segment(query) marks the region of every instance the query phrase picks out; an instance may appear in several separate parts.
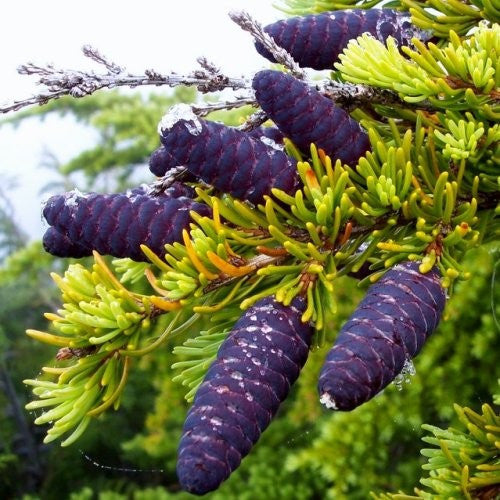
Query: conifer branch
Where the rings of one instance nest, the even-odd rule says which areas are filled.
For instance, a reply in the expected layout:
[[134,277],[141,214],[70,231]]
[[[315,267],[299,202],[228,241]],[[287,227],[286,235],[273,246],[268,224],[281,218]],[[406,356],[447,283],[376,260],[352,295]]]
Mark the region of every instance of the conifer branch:
[[[202,68],[189,75],[180,75],[175,73],[163,74],[153,69],[146,69],[142,75],[134,75],[126,72],[126,69],[107,59],[95,48],[85,45],[82,50],[84,55],[106,68],[106,72],[100,73],[66,69],[59,69],[50,64],[43,66],[30,63],[19,66],[18,71],[21,75],[38,76],[38,84],[45,87],[40,93],[27,99],[15,100],[11,103],[0,105],[0,114],[18,110],[31,105],[43,105],[50,101],[68,95],[78,98],[90,95],[97,91],[105,88],[128,87],[132,88],[149,85],[158,86],[166,85],[172,87],[183,85],[196,87],[199,91],[205,93],[219,91],[228,88],[235,90],[248,88],[249,84],[245,78],[232,78],[222,74],[213,67],[201,64]],[[204,59],[198,61],[204,63]]]
[[392,107],[400,107],[424,110],[434,112],[435,108],[431,103],[424,101],[417,103],[408,103],[403,101],[396,92],[360,84],[352,84],[344,82],[337,82],[333,80],[326,80],[316,85],[317,90],[334,101],[338,105],[347,110],[352,110],[357,107],[366,107],[374,104]]
[[243,124],[238,127],[239,130],[244,131],[250,131],[258,127],[267,121],[268,117],[262,110],[259,110],[248,117],[248,118]]
[[247,97],[239,97],[234,100],[230,100],[211,103],[204,105],[196,105],[192,106],[193,112],[198,116],[203,117],[215,111],[236,109],[237,108],[249,105],[252,106],[256,106],[256,102],[255,99]]

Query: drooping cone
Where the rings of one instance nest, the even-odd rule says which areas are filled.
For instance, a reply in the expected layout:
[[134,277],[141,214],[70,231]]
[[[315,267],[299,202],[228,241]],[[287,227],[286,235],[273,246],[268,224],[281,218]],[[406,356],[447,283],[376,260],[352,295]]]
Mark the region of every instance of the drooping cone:
[[296,298],[288,308],[269,297],[261,300],[243,314],[219,349],[216,360],[212,365],[198,391],[185,423],[179,449],[177,472],[181,486],[191,493],[202,495],[217,488],[235,470],[264,430],[268,426],[298,375],[307,358],[312,334],[312,326],[301,322],[301,316],[305,308],[305,301]]
[[279,71],[265,70],[257,73],[253,80],[253,87],[255,91],[257,101],[263,110],[282,132],[287,137],[304,152],[308,153],[312,142],[334,160],[339,159],[344,163],[355,165],[358,159],[371,149],[367,134],[356,121],[351,118],[343,109],[335,106],[333,102],[305,83],[288,74]]
[[118,257],[127,257],[137,261],[147,261],[140,248],[140,244],[145,244],[159,256],[164,256],[165,252],[164,244],[182,241],[182,230],[188,228],[191,221],[190,211],[193,210],[202,215],[210,215],[210,209],[205,205],[196,202],[184,195],[191,194],[192,188],[175,183],[158,197],[150,195],[140,188],[124,193],[104,195],[95,193],[85,194],[75,191],[51,197],[44,207],[43,214],[48,223],[54,227],[48,229],[44,237],[44,247],[48,252],[61,257],[80,257],[91,254],[93,249],[102,254]]
[[[347,46],[348,42],[366,32],[384,43],[390,35],[396,40],[399,46],[409,45],[413,36],[425,41],[431,38],[430,32],[422,31],[411,23],[410,13],[397,11],[390,9],[349,9],[281,20],[267,26],[263,29],[275,40],[277,44],[289,53],[301,67],[310,67],[318,70],[333,69],[333,64],[338,61],[338,57]],[[274,58],[260,42],[256,42],[256,48],[259,53],[271,61],[275,62]]]
[[425,275],[419,272],[419,262],[406,262],[397,265],[386,273],[377,283],[369,288],[365,297],[339,333],[334,345],[328,354],[320,374],[318,387],[321,402],[329,408],[340,410],[351,410],[369,400],[390,383],[402,370],[406,362],[416,356],[429,336],[437,326],[444,308],[446,299],[445,292],[440,283],[440,276],[436,267]]
[[247,200],[255,204],[262,202],[264,195],[270,194],[272,188],[277,188],[293,194],[298,187],[298,177],[295,161],[280,150],[269,146],[245,132],[217,123],[203,120],[197,117],[187,104],[180,104],[173,107],[160,123],[159,128],[162,142],[167,152],[181,165],[185,166],[192,174],[220,190],[242,200]]

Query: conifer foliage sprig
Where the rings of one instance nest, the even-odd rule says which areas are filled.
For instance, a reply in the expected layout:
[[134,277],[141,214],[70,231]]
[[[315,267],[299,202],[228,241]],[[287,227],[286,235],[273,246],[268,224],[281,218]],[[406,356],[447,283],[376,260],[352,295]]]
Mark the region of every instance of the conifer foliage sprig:
[[430,474],[420,480],[425,489],[415,488],[415,496],[403,494],[385,494],[375,497],[381,500],[407,500],[418,499],[431,500],[437,498],[464,498],[470,500],[474,498],[496,498],[500,491],[500,417],[489,404],[484,404],[479,413],[455,403],[454,408],[460,421],[461,427],[444,429],[426,424],[421,427],[428,433],[421,439],[433,447],[421,449],[421,453],[428,461],[421,467]]
[[[36,379],[24,380],[26,384],[33,387],[33,392],[39,399],[28,404],[26,409],[43,411],[34,421],[38,424],[52,424],[44,441],[49,442],[69,433],[62,443],[63,447],[70,444],[80,437],[92,419],[111,407],[117,409],[129,374],[132,356],[140,355],[159,345],[172,330],[175,323],[173,318],[164,334],[155,339],[151,338],[152,322],[167,309],[161,299],[153,295],[145,296],[132,293],[123,286],[99,254],[94,252],[95,262],[90,271],[79,264],[72,264],[62,277],[53,272],[52,277],[61,291],[62,307],[55,313],[45,313],[46,318],[51,322],[56,333],[28,329],[27,334],[36,340],[59,347],[56,357],[61,366],[42,368],[43,375]],[[159,302],[161,309],[154,304]]]
[[438,37],[445,39],[449,38],[449,30],[453,30],[461,36],[465,35],[481,21],[486,20],[497,24],[500,20],[500,5],[497,0],[473,0],[469,2],[458,2],[451,0],[440,0],[436,1],[428,0],[401,0],[401,5],[411,13],[413,23],[423,29],[431,30]]
[[402,54],[392,39],[387,40],[387,46],[365,34],[350,42],[347,48],[340,57],[341,62],[335,65],[346,81],[371,85],[397,91],[407,102],[417,102],[428,99],[436,108],[462,110],[474,109],[482,116],[491,120],[498,120],[498,91],[500,76],[496,70],[500,45],[500,26],[496,23],[491,27],[483,25],[471,36],[461,40],[457,33],[450,31],[450,42],[441,49],[433,43],[426,45],[414,38],[415,50],[402,46]]

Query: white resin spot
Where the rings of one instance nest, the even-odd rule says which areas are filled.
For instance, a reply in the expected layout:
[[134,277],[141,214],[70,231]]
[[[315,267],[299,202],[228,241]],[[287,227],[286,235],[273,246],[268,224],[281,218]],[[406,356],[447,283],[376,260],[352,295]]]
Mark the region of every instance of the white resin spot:
[[282,146],[277,143],[272,139],[268,137],[264,136],[263,136],[259,138],[261,142],[275,150],[282,151],[284,150],[283,146]]
[[234,371],[236,372],[232,372],[230,376],[231,376],[231,378],[238,380],[242,380],[243,378],[242,374],[240,372]]
[[272,327],[266,324],[264,324],[261,329],[261,330],[263,334],[267,334],[273,331]]
[[210,420],[210,423],[215,426],[219,426],[222,425],[222,420],[220,418],[216,417],[212,417]]
[[330,409],[337,410],[338,408],[334,399],[327,393],[323,393],[320,398],[320,403],[324,405],[326,408]]
[[202,130],[202,125],[199,119],[193,111],[192,107],[187,104],[181,103],[172,106],[167,114],[165,114],[159,123],[158,128],[158,132],[161,136],[166,131],[171,130],[175,124],[176,124],[180,121],[184,121],[186,127],[190,134],[195,136],[200,134]]
[[260,306],[258,310],[259,310],[260,313],[272,313],[274,314],[278,312],[273,308],[275,307],[274,304],[267,304],[263,306]]
[[69,207],[77,207],[78,205],[78,200],[87,197],[87,195],[86,195],[81,192],[76,188],[66,194],[65,199],[65,205]]

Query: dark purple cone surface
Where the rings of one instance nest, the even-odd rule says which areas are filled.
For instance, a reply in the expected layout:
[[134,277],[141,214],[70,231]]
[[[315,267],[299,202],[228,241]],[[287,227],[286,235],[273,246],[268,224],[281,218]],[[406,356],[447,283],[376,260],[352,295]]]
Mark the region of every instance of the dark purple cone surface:
[[275,144],[280,146],[283,145],[283,141],[284,137],[280,130],[276,127],[266,127],[262,126],[254,129],[247,133],[253,137],[260,140],[268,145],[271,144],[268,140],[273,141]]
[[45,233],[43,237],[43,246],[46,252],[58,257],[67,257],[80,258],[92,255],[92,248],[84,246],[76,242],[71,241],[68,237],[61,233],[55,227],[50,227]]
[[273,148],[252,137],[247,133],[213,122],[205,121],[194,116],[178,113],[176,109],[184,105],[177,105],[164,119],[160,125],[162,132],[161,140],[166,149],[176,160],[180,164],[186,167],[192,174],[222,191],[242,200],[247,200],[255,204],[263,202],[263,196],[270,193],[272,188],[278,188],[289,193],[294,193],[298,187],[298,177],[295,161],[280,150]]
[[[175,167],[182,166],[178,164],[174,158],[168,153],[164,146],[159,146],[151,155],[149,161],[149,168],[152,173],[158,177],[162,177],[170,170]],[[183,180],[189,182],[194,182],[197,180],[195,176],[187,172],[181,176]]]
[[[411,18],[410,14],[388,9],[355,9],[343,10],[280,20],[263,28],[276,42],[280,46],[290,53],[300,66],[313,68],[318,70],[333,69],[333,64],[338,61],[338,56],[347,46],[348,42],[367,32],[383,43],[390,36],[396,39],[399,46],[409,45],[413,36],[424,41],[430,39],[430,34],[419,29],[411,23]],[[256,42],[256,48],[259,53],[271,61],[275,62],[274,58],[260,42]]]
[[335,106],[331,100],[323,96],[317,91],[290,75],[277,71],[265,70],[257,73],[253,80],[253,85],[259,105],[280,130],[302,150],[308,154],[312,142],[334,160],[339,159],[344,163],[355,165],[360,157],[370,150],[370,145],[367,134],[356,121],[351,118],[344,110]]
[[369,288],[365,297],[356,310],[341,330],[333,347],[328,354],[321,371],[318,385],[321,402],[329,408],[349,411],[369,400],[390,383],[402,370],[406,362],[412,359],[419,352],[427,338],[437,326],[445,305],[446,295],[440,283],[440,275],[436,268],[425,274],[418,273],[418,262],[407,262],[397,265],[386,273],[378,282]]
[[[62,239],[50,227],[43,239],[45,247],[49,252],[56,251],[58,256],[69,257],[80,257],[80,246],[106,254],[118,257],[128,257],[137,261],[148,261],[139,246],[143,243],[159,256],[165,256],[164,244],[182,241],[182,230],[189,227],[191,220],[189,212],[193,210],[202,215],[209,215],[211,211],[208,207],[182,195],[189,192],[187,187],[176,183],[159,196],[147,195],[141,188],[125,193],[104,195],[93,193],[84,195],[76,191],[51,197],[44,207],[43,214],[48,223],[70,243],[66,248]],[[173,196],[181,193],[179,199]]]
[[164,176],[167,171],[179,165],[177,163],[175,160],[167,151],[162,145],[151,154],[149,161],[149,168],[152,173],[157,176],[160,177]]
[[191,493],[202,495],[217,488],[237,467],[271,421],[307,359],[313,328],[301,322],[301,315],[305,308],[305,301],[296,298],[288,308],[269,297],[261,300],[243,314],[219,349],[216,361],[211,366],[198,390],[185,422],[178,455],[177,474],[182,487]]

